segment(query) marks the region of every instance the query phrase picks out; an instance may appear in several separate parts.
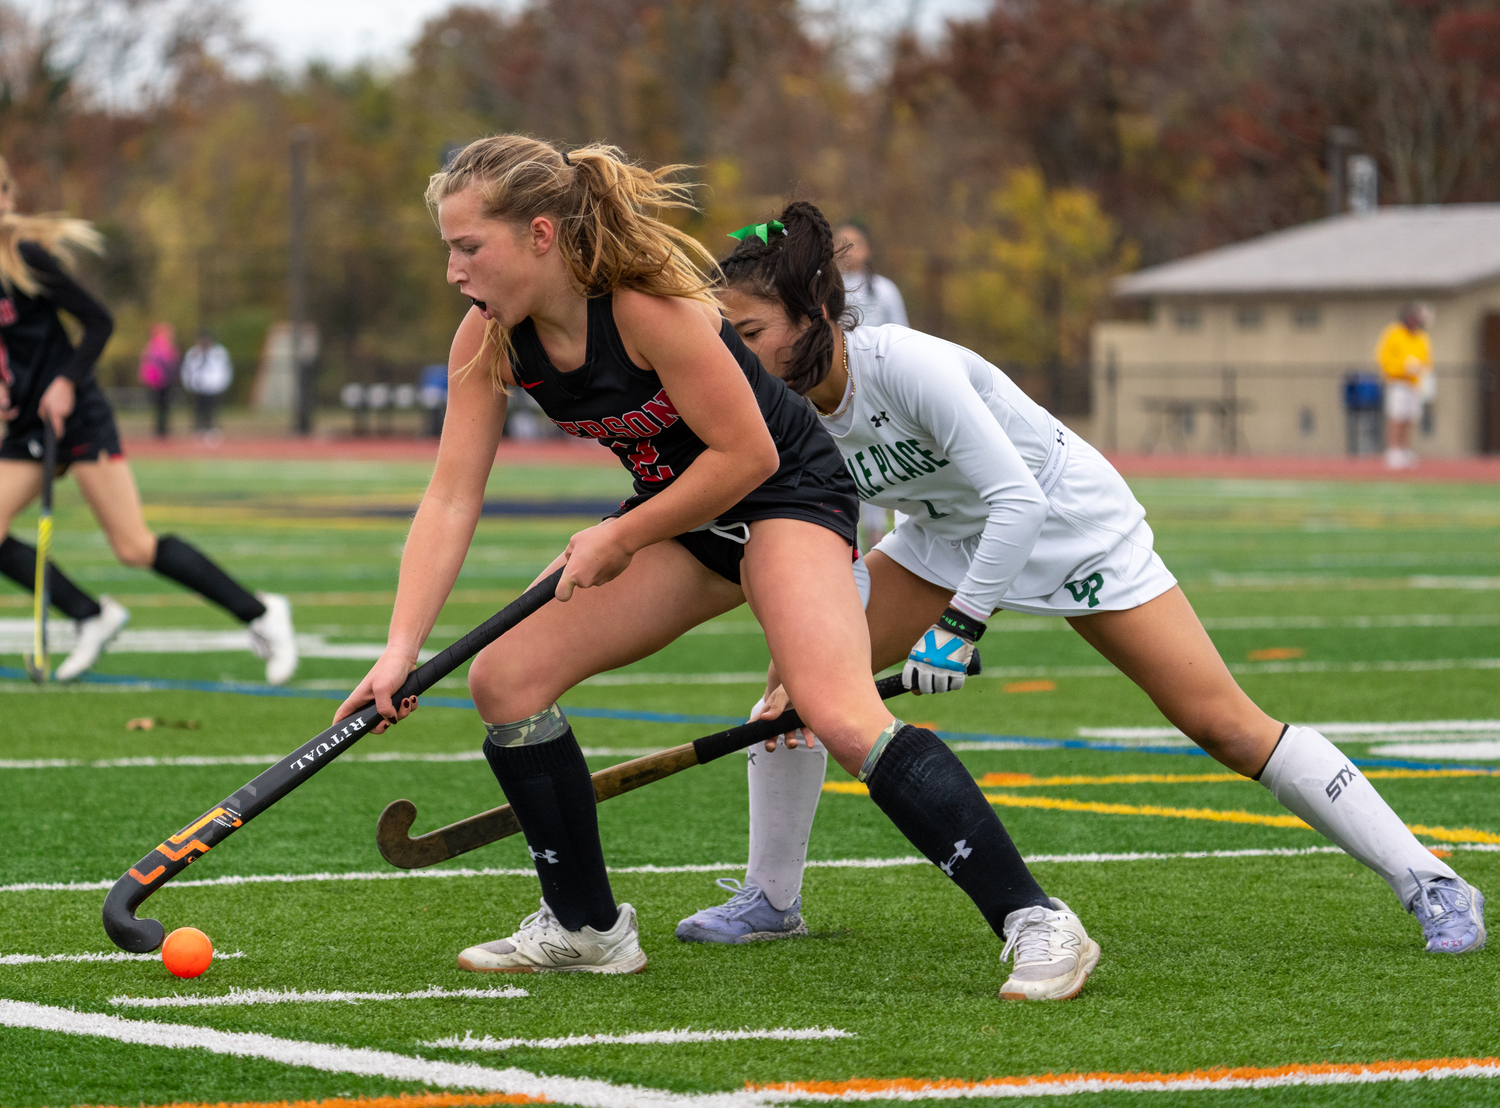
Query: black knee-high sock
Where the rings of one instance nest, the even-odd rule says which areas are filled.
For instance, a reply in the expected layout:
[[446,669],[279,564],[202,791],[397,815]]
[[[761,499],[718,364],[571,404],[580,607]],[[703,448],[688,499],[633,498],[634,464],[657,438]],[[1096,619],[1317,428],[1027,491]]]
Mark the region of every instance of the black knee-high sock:
[[[102,614],[98,602],[81,589],[49,560],[47,583],[52,605],[73,620],[89,619]],[[14,581],[27,591],[34,590],[35,584],[36,548],[7,536],[0,543],[0,573]]]
[[586,763],[571,729],[556,739],[532,745],[497,746],[487,738],[482,749],[525,834],[548,904],[565,929],[576,931],[586,924],[602,932],[614,926],[618,913],[606,870],[598,830],[595,794]]
[[923,855],[936,864],[973,900],[998,937],[1003,935],[1004,918],[1011,912],[1033,906],[1051,907],[1050,901],[1036,882],[988,801],[956,755],[932,731],[907,725],[889,742],[867,779],[871,798]]
[[175,536],[165,535],[158,538],[153,570],[185,586],[224,608],[247,624],[265,614],[265,606],[199,550]]

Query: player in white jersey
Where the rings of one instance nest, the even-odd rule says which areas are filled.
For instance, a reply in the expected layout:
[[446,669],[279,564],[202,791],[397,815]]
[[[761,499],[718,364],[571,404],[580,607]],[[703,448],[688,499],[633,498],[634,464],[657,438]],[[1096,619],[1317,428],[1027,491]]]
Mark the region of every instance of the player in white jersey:
[[[899,326],[841,329],[839,313],[801,302],[805,288],[781,279],[775,257],[783,235],[763,249],[736,252],[723,263],[728,287],[721,296],[728,317],[753,351],[811,403],[837,442],[864,500],[903,511],[908,517],[865,559],[867,608],[876,671],[905,659],[906,685],[925,693],[957,689],[987,619],[997,609],[1065,617],[1084,639],[1146,692],[1168,720],[1224,765],[1265,785],[1279,802],[1387,881],[1403,906],[1421,921],[1428,951],[1462,953],[1483,948],[1483,896],[1420,843],[1354,765],[1316,729],[1274,721],[1240,689],[1154,546],[1144,510],[1112,465],[1030,399],[1001,371],[963,347]],[[747,881],[772,909],[798,898],[806,843],[826,761],[800,748],[795,735],[751,760],[751,858]],[[734,942],[722,907],[683,920],[679,937]],[[818,327],[834,333],[826,361],[810,370],[795,356]],[[773,686],[756,712],[773,717],[785,704],[785,694]]]

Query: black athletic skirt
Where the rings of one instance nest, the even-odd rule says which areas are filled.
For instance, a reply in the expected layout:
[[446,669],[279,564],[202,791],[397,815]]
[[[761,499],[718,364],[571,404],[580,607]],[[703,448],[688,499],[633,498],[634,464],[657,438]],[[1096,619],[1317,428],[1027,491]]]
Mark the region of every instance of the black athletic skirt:
[[[782,518],[796,519],[822,526],[840,535],[851,547],[855,545],[859,513],[859,501],[856,495],[810,485],[797,487],[763,485],[754,490],[715,522],[718,530],[734,530],[737,526],[765,519]],[[675,537],[701,564],[735,584],[741,584],[740,566],[745,544],[707,530],[684,533]],[[618,518],[658,494],[639,494],[624,501],[619,510],[605,518]]]
[[[111,407],[95,380],[91,378],[77,389],[74,409],[66,421],[57,452],[59,471],[64,471],[73,462],[91,462],[106,458],[120,458],[123,454]],[[36,408],[32,407],[9,425],[0,446],[0,459],[40,461],[43,453],[43,425]]]

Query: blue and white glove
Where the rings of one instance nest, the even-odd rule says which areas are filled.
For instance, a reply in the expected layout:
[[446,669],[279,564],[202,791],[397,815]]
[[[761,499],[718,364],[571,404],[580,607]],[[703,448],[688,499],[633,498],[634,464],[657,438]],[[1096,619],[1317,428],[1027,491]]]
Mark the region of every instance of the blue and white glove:
[[918,693],[939,693],[956,690],[962,687],[975,651],[975,645],[986,630],[986,624],[950,606],[939,619],[912,648],[903,671],[903,687]]

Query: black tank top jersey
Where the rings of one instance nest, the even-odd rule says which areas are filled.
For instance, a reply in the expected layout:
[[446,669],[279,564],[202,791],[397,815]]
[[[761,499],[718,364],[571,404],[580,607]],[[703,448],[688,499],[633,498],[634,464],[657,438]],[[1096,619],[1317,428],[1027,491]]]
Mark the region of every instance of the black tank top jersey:
[[[628,356],[613,317],[611,296],[589,299],[586,362],[576,370],[562,373],[551,364],[529,317],[514,328],[511,336],[515,354],[512,369],[516,380],[560,429],[575,437],[596,439],[613,450],[632,475],[637,495],[654,495],[681,475],[706,446],[680,417],[656,374],[638,368]],[[781,457],[778,471],[761,486],[826,490],[832,494],[858,495],[831,437],[819,426],[807,403],[761,365],[726,319],[719,335],[745,373]],[[735,519],[733,508],[719,518]]]
[[[22,241],[18,251],[41,286],[34,297],[16,288],[0,289],[0,377],[10,389],[12,405],[25,412],[34,409],[47,385],[59,375],[67,375],[79,386],[87,379],[113,328],[109,313],[62,270],[55,258],[38,244]],[[74,315],[84,327],[84,336],[76,350],[56,313],[59,307]]]

